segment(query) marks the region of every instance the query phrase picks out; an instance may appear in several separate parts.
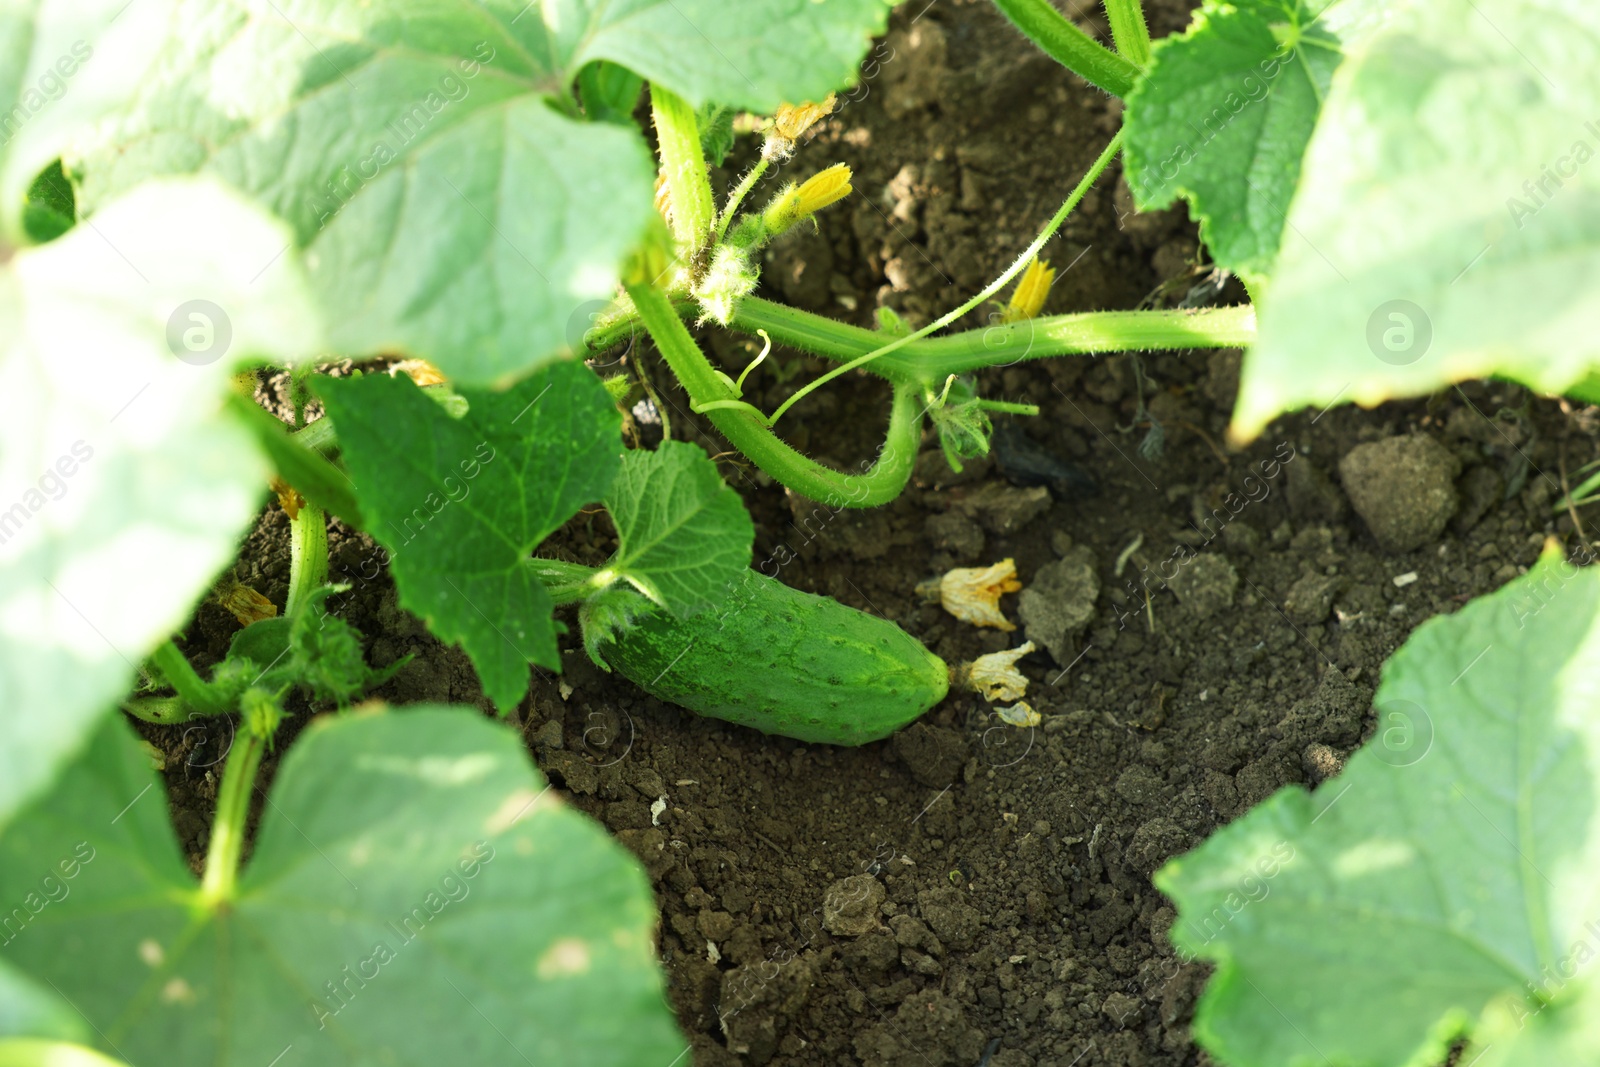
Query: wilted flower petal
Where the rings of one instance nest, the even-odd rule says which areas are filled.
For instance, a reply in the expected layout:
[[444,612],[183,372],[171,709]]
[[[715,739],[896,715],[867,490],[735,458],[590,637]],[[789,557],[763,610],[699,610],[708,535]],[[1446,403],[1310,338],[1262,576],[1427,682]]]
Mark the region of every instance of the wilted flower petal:
[[998,716],[1005,722],[1011,725],[1021,727],[1037,727],[1042,721],[1042,717],[1028,703],[1020,701],[1013,706],[1008,708],[1003,707],[995,709]]
[[238,582],[230,576],[226,576],[216,585],[215,592],[218,602],[237,619],[241,625],[248,626],[255,622],[278,616],[278,610],[273,602],[255,590]]
[[1035,650],[1034,642],[1030,641],[1016,648],[981,656],[968,665],[965,671],[964,680],[967,686],[990,702],[1003,701],[1018,701],[1025,695],[1029,681],[1015,666],[1017,661]]
[[945,609],[959,619],[977,626],[992,627],[1005,631],[1013,631],[1017,628],[1000,611],[998,602],[1001,595],[1020,590],[1023,585],[1016,578],[1014,559],[1008,558],[987,568],[956,568],[945,574],[939,581],[940,601]]

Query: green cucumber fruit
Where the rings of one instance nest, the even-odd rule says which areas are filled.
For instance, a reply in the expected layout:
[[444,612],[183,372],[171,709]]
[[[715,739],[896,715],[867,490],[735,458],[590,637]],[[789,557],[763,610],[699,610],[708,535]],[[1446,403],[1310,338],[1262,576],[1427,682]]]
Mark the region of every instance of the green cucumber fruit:
[[796,590],[749,570],[731,591],[726,607],[683,620],[654,609],[624,633],[601,645],[604,661],[650,694],[695,712],[804,741],[854,746],[884,738],[922,715],[945,697],[950,683],[946,664],[897,625],[826,598]]

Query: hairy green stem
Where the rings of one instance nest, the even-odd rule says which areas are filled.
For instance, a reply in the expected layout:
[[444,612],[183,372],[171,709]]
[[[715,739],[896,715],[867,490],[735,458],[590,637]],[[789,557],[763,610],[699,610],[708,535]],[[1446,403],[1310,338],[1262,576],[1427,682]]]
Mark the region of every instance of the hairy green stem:
[[[886,503],[898,496],[909,479],[920,440],[922,411],[916,387],[896,386],[886,441],[876,461],[861,474],[846,474],[821,465],[803,455],[774,435],[759,413],[749,408],[720,407],[705,412],[714,425],[737,449],[782,484],[807,497],[833,506],[870,507]],[[729,385],[717,376],[665,293],[648,284],[632,284],[626,288],[647,329],[668,364],[695,403],[738,400]]]
[[1119,54],[1140,68],[1148,67],[1151,57],[1151,40],[1140,0],[1104,0],[1104,5],[1108,18],[1113,39]]
[[214,908],[231,900],[235,892],[251,793],[267,740],[251,730],[242,730],[226,760],[201,886],[202,903]]
[[284,615],[293,618],[312,594],[328,581],[328,544],[325,511],[308,500],[301,508],[291,523],[291,564],[289,588]]
[[1124,97],[1131,91],[1139,76],[1138,65],[1102,46],[1061,14],[1046,0],[994,0],[996,7],[1025,35],[1050,56],[1091,83],[1115,96]]
[[596,590],[592,579],[600,573],[599,569],[565,561],[535,557],[528,562],[536,577],[545,587],[558,607],[584,599]]
[[170,638],[156,648],[149,659],[162,677],[177,693],[179,701],[189,710],[204,715],[223,714],[234,710],[232,703],[222,699],[213,686],[203,680]]
[[700,247],[711,233],[715,218],[714,204],[694,109],[683,99],[653,81],[650,86],[652,115],[657,134],[662,173],[667,184],[670,198],[670,214],[674,235],[685,248],[692,251]]
[[962,305],[919,330],[904,336],[822,375],[795,393],[773,413],[768,423],[776,422],[783,413],[808,394],[835,378],[905,346],[950,324],[995,295],[1026,267],[1055,233],[1121,149],[1124,133],[1119,130],[1036,238],[1004,273],[981,292]]
[[765,173],[769,166],[769,161],[762,157],[746,174],[730,194],[726,205],[717,222],[715,237],[718,241],[722,240],[739,207],[748,193]]
[[124,711],[138,719],[158,725],[171,725],[184,721],[193,714],[180,697],[134,697],[125,700],[121,706]]
[[[934,383],[951,373],[966,373],[991,366],[1007,366],[1022,360],[1126,351],[1245,347],[1255,342],[1255,311],[1250,305],[1219,308],[1074,313],[973,329],[941,337],[918,340],[865,365],[867,371],[893,383]],[[753,336],[763,329],[777,343],[835,360],[851,360],[876,350],[883,344],[884,334],[756,297],[747,297],[739,303],[730,328]],[[590,339],[594,354],[635,331],[639,319],[632,315]],[[682,318],[698,315],[698,304],[689,297],[672,297],[672,305]]]
[[[936,384],[949,375],[1036,359],[1128,351],[1245,347],[1255,341],[1255,310],[1250,305],[1221,308],[1092,312],[1043,317],[921,340],[863,366],[865,370],[895,383]],[[884,335],[756,297],[742,301],[730,326],[749,335],[764,329],[773,341],[836,360],[853,360],[880,347]]]

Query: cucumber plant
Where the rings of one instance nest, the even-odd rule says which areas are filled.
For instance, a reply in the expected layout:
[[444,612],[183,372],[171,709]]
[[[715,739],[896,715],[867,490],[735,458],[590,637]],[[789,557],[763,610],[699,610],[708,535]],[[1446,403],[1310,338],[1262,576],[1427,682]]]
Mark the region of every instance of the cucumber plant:
[[[327,518],[374,538],[405,606],[469,655],[491,704],[510,713],[528,693],[530,665],[559,669],[557,608],[572,605],[589,654],[686,707],[813,740],[861,744],[908,722],[945,693],[945,666],[896,627],[749,572],[753,525],[707,455],[689,444],[625,450],[618,401],[631,387],[583,365],[625,338],[647,333],[694,409],[777,482],[832,507],[874,507],[901,493],[928,424],[954,464],[988,448],[989,412],[1033,410],[983,397],[974,372],[1028,358],[1251,345],[1234,432],[1244,438],[1293,405],[1413,394],[1489,372],[1586,395],[1594,356],[1581,277],[1595,241],[1589,144],[1596,16],[1574,0],[1515,0],[1490,22],[1470,1],[1208,0],[1191,31],[1152,46],[1138,0],[1105,0],[1114,48],[1097,43],[1043,0],[995,0],[1038,46],[1126,104],[1126,120],[1009,269],[969,300],[915,331],[888,316],[866,330],[758,298],[760,251],[852,191],[848,169],[824,165],[806,182],[764,187],[887,22],[885,0],[505,4],[41,0],[0,23],[10,69],[0,84],[0,426],[0,901],[17,901],[0,955],[0,1059],[46,1063],[65,1043],[138,1063],[284,1057],[307,1063],[560,1060],[666,1063],[681,1055],[651,958],[648,885],[597,829],[554,805],[508,729],[459,710],[349,713],[314,723],[285,752],[248,867],[241,862],[257,773],[300,694],[340,709],[378,683],[327,584]],[[1190,200],[1212,254],[1262,300],[1259,342],[1254,306],[1040,316],[1047,243],[1118,156],[1142,206]],[[281,618],[252,624],[206,680],[171,641],[257,511],[272,473],[294,501],[290,593]],[[189,876],[120,709],[154,723],[237,715],[201,879]],[[839,471],[800,454],[775,429],[791,406],[856,370],[891,383],[884,444],[858,471]],[[840,364],[767,413],[704,356],[686,319],[812,352]],[[609,513],[618,549],[595,569],[536,554],[549,534],[594,503]],[[718,205],[706,169],[726,151],[735,110],[772,117],[760,160]],[[290,429],[242,395],[237,371],[288,371],[295,408]],[[1021,289],[1000,325],[935,336],[1016,282]],[[1564,992],[1537,1033],[1552,1048],[1584,1039]],[[421,384],[370,365],[379,355],[433,368]],[[95,856],[69,885],[56,876],[81,843]],[[1434,1039],[1460,1029],[1464,997],[1445,1005]],[[342,378],[315,369],[344,358],[361,365]],[[672,672],[668,654],[693,658],[694,678]],[[644,93],[656,152],[638,124]],[[1413,137],[1419,109],[1439,135]]]

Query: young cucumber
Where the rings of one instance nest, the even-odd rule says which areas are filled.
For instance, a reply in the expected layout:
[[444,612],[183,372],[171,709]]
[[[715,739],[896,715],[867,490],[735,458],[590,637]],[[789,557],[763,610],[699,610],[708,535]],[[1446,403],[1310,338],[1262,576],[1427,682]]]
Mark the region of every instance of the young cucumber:
[[601,649],[605,662],[652,695],[699,713],[804,741],[853,746],[884,738],[922,715],[946,696],[950,677],[945,663],[895,624],[848,607],[828,598],[798,591],[748,570],[723,607],[683,621],[655,611]]

